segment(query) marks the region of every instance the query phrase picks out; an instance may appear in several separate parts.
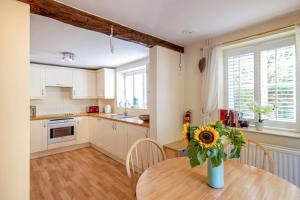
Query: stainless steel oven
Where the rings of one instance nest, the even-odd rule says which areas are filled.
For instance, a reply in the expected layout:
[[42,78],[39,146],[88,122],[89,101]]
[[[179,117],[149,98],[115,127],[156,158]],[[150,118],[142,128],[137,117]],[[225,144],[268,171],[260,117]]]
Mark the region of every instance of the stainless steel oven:
[[65,119],[52,119],[48,120],[48,144],[58,143],[67,141],[76,140],[76,136],[75,129],[76,120],[73,118],[67,118]]

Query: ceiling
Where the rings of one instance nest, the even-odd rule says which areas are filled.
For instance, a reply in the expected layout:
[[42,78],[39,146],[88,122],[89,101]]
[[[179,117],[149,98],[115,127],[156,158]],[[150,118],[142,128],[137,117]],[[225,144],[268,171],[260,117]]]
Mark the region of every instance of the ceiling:
[[[30,52],[31,62],[75,67],[96,69],[102,67],[114,67],[148,57],[149,49],[143,46],[114,38],[114,54],[110,53],[109,36],[100,33],[79,28],[45,17],[31,14]],[[61,52],[66,52],[64,51],[70,52],[75,54],[75,62],[62,62],[62,57]]]
[[[137,30],[160,38],[182,46],[188,45],[198,40],[218,35],[229,32],[267,20],[300,9],[300,0],[126,0],[128,1],[120,0],[59,0],[59,2],[108,19]],[[183,32],[190,32],[191,30],[192,34],[183,34]]]

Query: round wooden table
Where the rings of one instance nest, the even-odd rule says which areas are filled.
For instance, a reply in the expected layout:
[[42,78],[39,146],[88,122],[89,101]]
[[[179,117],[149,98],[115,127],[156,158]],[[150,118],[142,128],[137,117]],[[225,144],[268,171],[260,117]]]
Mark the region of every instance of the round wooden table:
[[278,199],[283,200],[300,200],[300,189],[296,186],[275,175],[263,170],[247,165],[242,165],[233,161],[226,161],[225,164],[224,178],[225,184],[224,189],[213,189],[207,185],[207,166],[198,166],[194,168],[190,168],[188,157],[183,157],[166,160],[146,170],[139,179],[136,190],[137,200],[186,200],[191,199],[195,200],[208,199],[220,199],[224,200],[243,199],[268,199],[273,200]]

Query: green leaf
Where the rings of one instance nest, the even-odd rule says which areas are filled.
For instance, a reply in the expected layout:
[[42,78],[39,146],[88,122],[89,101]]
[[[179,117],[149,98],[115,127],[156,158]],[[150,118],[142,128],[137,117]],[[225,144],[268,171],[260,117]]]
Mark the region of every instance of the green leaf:
[[197,158],[199,162],[200,165],[203,165],[205,163],[206,159],[206,151],[201,152],[203,151],[199,151],[197,154]]
[[197,158],[197,156],[192,157],[190,159],[190,163],[191,167],[194,167],[200,164]]

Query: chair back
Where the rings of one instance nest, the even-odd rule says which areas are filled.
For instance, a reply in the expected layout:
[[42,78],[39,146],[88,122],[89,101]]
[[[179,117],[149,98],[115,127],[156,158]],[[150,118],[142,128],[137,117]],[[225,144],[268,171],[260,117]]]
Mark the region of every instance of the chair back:
[[130,148],[127,154],[126,162],[126,166],[127,174],[133,185],[135,186],[140,175],[148,168],[166,159],[166,157],[165,153],[163,149],[155,140],[148,138],[143,138],[138,140],[130,147]]
[[[259,143],[251,139],[247,139],[246,144],[241,151],[240,156],[241,157],[237,160],[242,164],[247,164],[270,172],[274,174],[274,162],[270,154],[269,150],[264,147]],[[227,153],[229,154],[231,149],[227,149]]]

